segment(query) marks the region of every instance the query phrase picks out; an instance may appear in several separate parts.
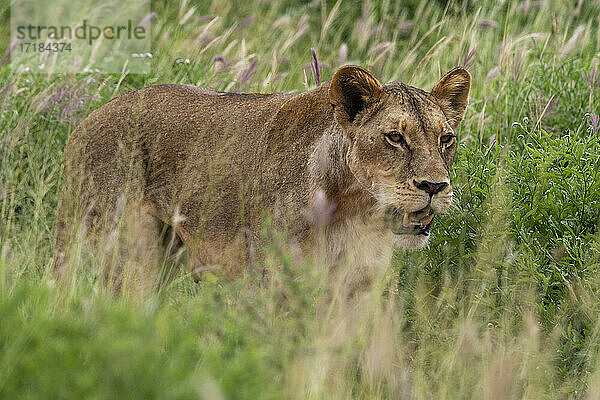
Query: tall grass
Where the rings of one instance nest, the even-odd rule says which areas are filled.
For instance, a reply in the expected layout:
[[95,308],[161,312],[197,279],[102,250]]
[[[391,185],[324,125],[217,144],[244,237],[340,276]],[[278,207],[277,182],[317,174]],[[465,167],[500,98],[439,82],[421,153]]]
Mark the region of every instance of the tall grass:
[[[227,1],[154,1],[152,74],[146,75],[49,75],[13,72],[6,61],[0,67],[0,374],[0,398],[96,398],[317,399],[600,398],[600,239],[600,166],[599,100],[600,2],[456,1],[307,2]],[[390,267],[372,289],[350,304],[342,300],[326,302],[328,287],[319,263],[293,263],[287,245],[275,240],[268,250],[272,278],[266,288],[252,274],[232,283],[213,273],[197,285],[183,272],[161,293],[142,303],[106,295],[92,275],[93,263],[84,253],[77,268],[80,273],[73,288],[59,290],[48,274],[58,194],[62,180],[62,150],[69,133],[86,114],[120,93],[156,83],[184,83],[242,92],[302,91],[315,87],[317,69],[323,82],[344,62],[369,67],[382,82],[397,80],[430,89],[445,71],[460,63],[474,75],[470,106],[458,132],[460,141],[452,176],[456,195],[453,210],[434,224],[432,241],[426,250],[412,252],[396,251]],[[7,32],[9,3],[2,2],[2,52],[11,50]]]

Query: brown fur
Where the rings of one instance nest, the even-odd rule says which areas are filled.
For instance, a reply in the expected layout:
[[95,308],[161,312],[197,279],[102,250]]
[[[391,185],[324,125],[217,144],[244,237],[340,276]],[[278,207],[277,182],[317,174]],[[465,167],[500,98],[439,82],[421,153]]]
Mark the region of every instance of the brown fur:
[[[63,270],[69,246],[80,220],[97,253],[114,254],[116,241],[119,255],[134,258],[135,281],[155,283],[160,256],[174,253],[181,244],[187,246],[191,268],[221,267],[234,276],[255,256],[260,258],[261,226],[266,215],[272,215],[273,229],[283,232],[306,252],[324,243],[328,260],[348,259],[359,264],[373,263],[377,257],[385,265],[395,243],[413,248],[424,245],[428,236],[417,234],[417,226],[402,227],[401,216],[429,206],[434,213],[445,212],[450,202],[449,170],[457,142],[440,146],[440,134],[453,131],[463,117],[471,79],[463,68],[448,73],[430,93],[396,82],[382,86],[366,69],[348,65],[337,71],[330,83],[300,95],[282,94],[265,95],[222,93],[187,85],[160,85],[129,92],[114,99],[89,115],[71,135],[65,148],[65,181],[58,213],[54,265],[57,273]],[[324,201],[334,209],[323,224],[308,216],[316,206],[315,199]],[[416,186],[420,181],[447,182],[445,189],[432,197]],[[397,130],[407,142],[407,147],[395,146],[384,135]],[[177,234],[160,243],[161,231],[168,226]],[[117,260],[118,272],[127,265]],[[142,283],[145,292],[153,283]]]

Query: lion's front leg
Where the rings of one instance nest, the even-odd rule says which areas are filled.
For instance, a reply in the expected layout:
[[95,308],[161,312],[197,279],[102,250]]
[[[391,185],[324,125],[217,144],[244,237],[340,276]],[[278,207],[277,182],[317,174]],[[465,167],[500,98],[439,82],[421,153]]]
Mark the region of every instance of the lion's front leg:
[[107,235],[103,245],[103,258],[101,265],[105,286],[111,288],[117,293],[141,299],[147,298],[157,290],[160,278],[160,272],[164,262],[164,250],[162,244],[162,222],[139,207],[133,207],[125,210],[122,218]]

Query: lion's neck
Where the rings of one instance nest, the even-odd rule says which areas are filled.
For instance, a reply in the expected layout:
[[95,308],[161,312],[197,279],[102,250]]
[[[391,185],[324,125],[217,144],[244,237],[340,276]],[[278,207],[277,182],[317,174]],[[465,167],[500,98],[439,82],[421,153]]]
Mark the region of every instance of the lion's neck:
[[334,221],[363,215],[367,216],[375,202],[372,196],[359,183],[353,175],[348,166],[346,159],[349,144],[349,139],[343,132],[337,123],[332,122],[331,128],[322,135],[316,143],[313,152],[310,157],[309,166],[311,197],[320,189],[326,196],[327,200],[335,205]]

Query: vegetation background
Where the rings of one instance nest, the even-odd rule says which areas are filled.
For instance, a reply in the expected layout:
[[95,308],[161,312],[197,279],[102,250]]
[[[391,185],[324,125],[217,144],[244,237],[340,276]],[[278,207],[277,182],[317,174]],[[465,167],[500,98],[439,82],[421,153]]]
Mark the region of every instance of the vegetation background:
[[[600,1],[344,1],[153,1],[151,74],[147,75],[54,74],[16,73],[9,66],[9,1],[0,2],[2,49],[0,90],[0,399],[90,398],[233,399],[517,399],[600,399],[600,120],[599,113]],[[452,211],[435,222],[430,247],[419,252],[396,252],[384,282],[365,295],[352,313],[318,309],[324,288],[323,265],[290,265],[287,253],[275,240],[269,251],[287,268],[275,269],[270,286],[256,291],[252,276],[232,283],[214,276],[196,285],[183,272],[166,290],[145,302],[105,295],[93,279],[93,261],[83,255],[72,287],[58,291],[48,274],[58,193],[62,182],[62,149],[71,130],[88,113],[122,92],[158,83],[185,83],[243,92],[303,91],[329,79],[336,68],[346,62],[366,66],[384,83],[395,79],[429,90],[444,72],[459,64],[468,68],[473,77],[470,106],[458,131],[460,142],[452,177],[456,195]]]

